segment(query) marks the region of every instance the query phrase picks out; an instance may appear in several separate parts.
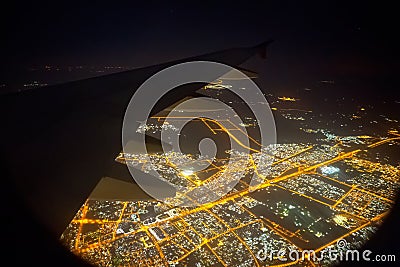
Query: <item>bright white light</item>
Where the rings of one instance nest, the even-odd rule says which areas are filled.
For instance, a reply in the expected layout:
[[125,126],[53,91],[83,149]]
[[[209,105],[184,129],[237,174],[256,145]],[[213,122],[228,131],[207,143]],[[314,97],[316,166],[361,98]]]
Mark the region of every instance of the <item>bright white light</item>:
[[184,170],[180,173],[182,173],[182,175],[187,176],[189,176],[193,174],[194,172],[191,170]]
[[324,166],[320,168],[320,169],[323,174],[332,174],[337,173],[341,170],[339,168],[331,166]]

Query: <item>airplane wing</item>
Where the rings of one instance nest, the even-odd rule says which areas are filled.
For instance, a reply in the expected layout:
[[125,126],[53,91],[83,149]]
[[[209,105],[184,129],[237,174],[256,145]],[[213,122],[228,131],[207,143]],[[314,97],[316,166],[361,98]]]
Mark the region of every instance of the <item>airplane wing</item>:
[[[63,231],[76,212],[102,177],[130,177],[126,166],[115,162],[115,157],[121,150],[121,131],[123,118],[126,107],[135,90],[150,76],[169,66],[188,61],[203,60],[218,62],[233,66],[238,66],[250,57],[257,53],[264,55],[265,48],[272,41],[268,41],[253,47],[231,49],[209,54],[119,73],[35,89],[13,94],[0,96],[0,108],[4,116],[2,120],[0,156],[4,179],[14,188],[17,198],[21,198],[38,221],[43,224],[58,237]],[[198,84],[181,90],[174,95],[167,97],[160,110],[200,88]]]

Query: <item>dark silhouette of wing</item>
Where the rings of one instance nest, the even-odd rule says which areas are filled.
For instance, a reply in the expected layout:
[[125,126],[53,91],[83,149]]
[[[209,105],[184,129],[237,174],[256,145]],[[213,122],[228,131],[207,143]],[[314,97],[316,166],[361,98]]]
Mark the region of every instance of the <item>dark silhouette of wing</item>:
[[[237,66],[256,53],[263,53],[270,40],[254,47],[230,49],[210,54],[109,75],[40,88],[12,94],[0,96],[0,108],[3,115],[1,131],[1,161],[4,177],[15,189],[18,198],[22,198],[34,216],[57,236],[61,234],[101,178],[106,176],[115,177],[129,177],[126,167],[113,161],[121,149],[121,131],[124,112],[129,101],[134,92],[147,78],[166,67],[183,62],[199,60],[215,61],[233,66]],[[155,113],[197,90],[200,86],[187,87],[168,97]]]

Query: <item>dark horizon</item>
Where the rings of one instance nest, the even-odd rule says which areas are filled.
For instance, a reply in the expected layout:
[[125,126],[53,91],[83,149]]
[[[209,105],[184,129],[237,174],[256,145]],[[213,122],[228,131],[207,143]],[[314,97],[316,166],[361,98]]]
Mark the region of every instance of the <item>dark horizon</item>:
[[[191,4],[155,4],[147,2],[114,5],[79,3],[50,4],[38,3],[25,4],[23,9],[19,4],[2,9],[4,44],[1,54],[0,73],[0,83],[21,79],[26,83],[31,82],[21,72],[29,69],[48,65],[66,68],[70,66],[129,66],[133,68],[148,66],[191,56],[204,54],[224,49],[254,45],[268,38],[275,39],[268,52],[268,61],[259,65],[268,75],[269,83],[295,87],[299,86],[304,79],[351,80],[367,80],[367,84],[372,82],[388,95],[396,94],[397,82],[395,78],[397,49],[394,10],[390,5],[375,5],[368,3],[337,3],[333,1],[302,4],[287,1],[286,5],[246,3],[240,4],[220,2],[211,5]],[[373,87],[364,91],[374,91]],[[68,81],[66,77],[59,81]]]

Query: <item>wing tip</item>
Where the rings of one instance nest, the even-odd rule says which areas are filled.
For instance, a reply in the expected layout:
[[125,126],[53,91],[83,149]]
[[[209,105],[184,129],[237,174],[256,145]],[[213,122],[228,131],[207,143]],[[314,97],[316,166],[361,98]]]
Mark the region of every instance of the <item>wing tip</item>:
[[258,54],[259,54],[261,58],[265,59],[267,55],[266,51],[267,47],[268,46],[274,41],[273,39],[269,39],[255,46],[254,47],[254,48]]

